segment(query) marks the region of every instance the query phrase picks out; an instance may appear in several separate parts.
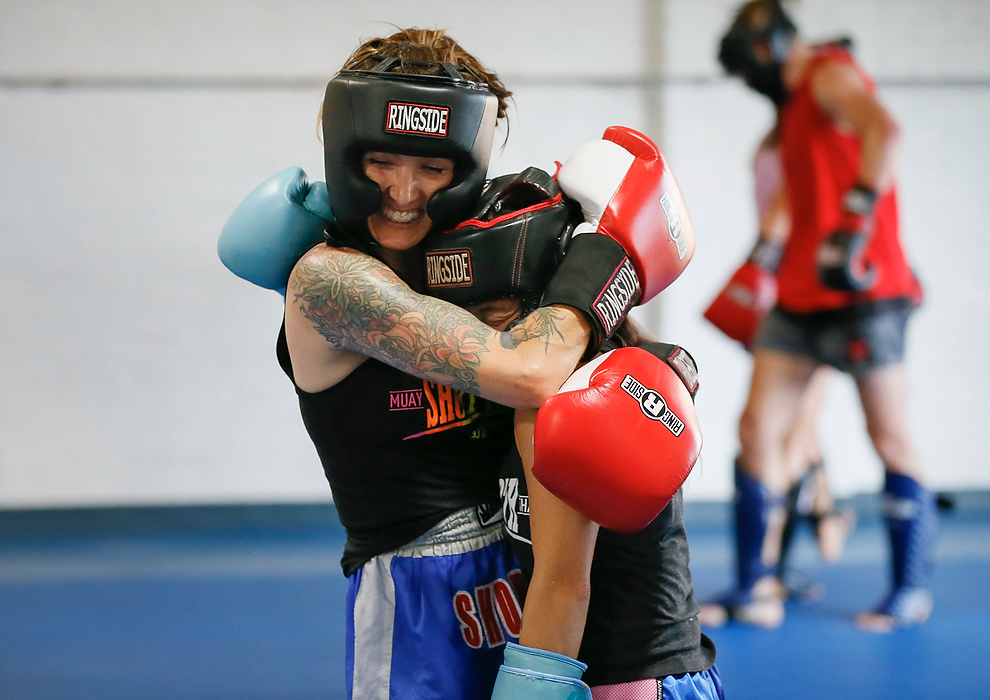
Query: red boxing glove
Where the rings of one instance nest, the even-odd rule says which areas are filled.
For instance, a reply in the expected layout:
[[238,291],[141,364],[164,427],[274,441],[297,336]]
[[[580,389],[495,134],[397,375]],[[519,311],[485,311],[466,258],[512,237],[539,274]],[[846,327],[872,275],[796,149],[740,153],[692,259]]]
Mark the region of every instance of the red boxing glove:
[[535,424],[533,474],[545,488],[568,505],[608,529],[629,534],[643,529],[665,508],[695,466],[701,450],[702,438],[692,397],[681,376],[670,365],[642,348],[630,347],[608,352],[576,371],[557,393],[540,407]]
[[777,282],[775,276],[748,259],[734,274],[705,311],[704,317],[731,339],[739,342],[747,349],[751,347],[756,330],[763,319],[775,305],[777,296]]
[[575,234],[594,231],[608,235],[621,244],[633,264],[643,291],[638,303],[646,303],[673,282],[683,271],[693,255],[695,244],[694,232],[679,186],[658,147],[647,136],[626,127],[612,126],[605,131],[602,140],[590,142],[580,148],[558,169],[557,178],[563,193],[580,203],[586,222],[576,229]]
[[775,274],[783,252],[782,246],[760,237],[754,247],[746,262],[735,272],[704,313],[704,317],[730,338],[739,342],[747,349],[751,347],[758,326],[776,303],[778,289]]

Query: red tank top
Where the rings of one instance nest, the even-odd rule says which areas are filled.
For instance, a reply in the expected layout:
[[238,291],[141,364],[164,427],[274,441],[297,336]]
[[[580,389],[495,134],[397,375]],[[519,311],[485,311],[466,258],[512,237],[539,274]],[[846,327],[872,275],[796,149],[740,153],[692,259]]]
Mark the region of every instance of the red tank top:
[[787,311],[802,313],[841,308],[868,301],[901,297],[920,298],[920,287],[908,264],[899,239],[896,189],[893,185],[881,195],[876,202],[870,239],[864,254],[866,261],[877,271],[877,282],[870,290],[858,293],[829,290],[820,284],[815,263],[816,250],[823,239],[836,229],[840,218],[843,195],[857,183],[861,152],[859,140],[855,136],[839,130],[813,98],[810,78],[826,62],[849,62],[860,72],[872,93],[874,85],[846,51],[832,47],[822,47],[816,51],[803,80],[780,111],[780,144],[792,218],[792,229],[778,273],[778,305]]

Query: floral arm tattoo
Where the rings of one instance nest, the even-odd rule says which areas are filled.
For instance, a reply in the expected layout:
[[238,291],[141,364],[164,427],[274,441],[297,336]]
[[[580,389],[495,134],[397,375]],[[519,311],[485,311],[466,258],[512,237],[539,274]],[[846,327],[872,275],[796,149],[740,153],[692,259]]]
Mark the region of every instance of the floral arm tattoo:
[[507,349],[514,349],[527,340],[543,338],[545,351],[549,351],[551,339],[556,336],[563,343],[564,337],[558,325],[562,317],[558,310],[551,307],[540,307],[524,318],[527,325],[517,325],[507,332],[500,335],[500,344]]
[[[487,344],[497,332],[459,308],[425,299],[411,290],[384,264],[363,254],[336,250],[329,254],[308,257],[298,264],[289,292],[303,314],[323,337],[335,347],[363,354],[420,377],[436,380],[469,393],[478,393],[478,370],[483,353],[490,352]],[[555,314],[542,311],[539,321],[500,335],[502,347],[514,348],[528,339],[544,338],[548,349],[552,335],[560,335]]]

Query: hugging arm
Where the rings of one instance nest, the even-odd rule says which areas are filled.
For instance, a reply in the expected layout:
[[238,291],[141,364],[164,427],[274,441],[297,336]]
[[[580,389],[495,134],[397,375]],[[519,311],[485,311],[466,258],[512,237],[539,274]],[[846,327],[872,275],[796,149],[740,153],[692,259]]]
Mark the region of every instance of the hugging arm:
[[542,307],[508,332],[497,332],[457,306],[414,292],[385,263],[353,250],[319,246],[308,252],[295,266],[287,290],[285,323],[297,384],[305,391],[319,390],[340,381],[333,374],[343,365],[348,373],[364,357],[374,358],[415,376],[434,381],[514,407],[535,407],[555,392],[572,371],[588,343],[588,326],[581,314],[565,306]]

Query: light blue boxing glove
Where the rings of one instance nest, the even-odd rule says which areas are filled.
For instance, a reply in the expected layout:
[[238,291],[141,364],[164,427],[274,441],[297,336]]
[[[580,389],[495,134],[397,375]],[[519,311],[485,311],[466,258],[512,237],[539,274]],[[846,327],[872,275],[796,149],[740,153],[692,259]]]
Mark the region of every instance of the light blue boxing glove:
[[323,232],[332,218],[325,182],[309,183],[305,172],[300,167],[291,167],[271,177],[250,193],[231,215],[221,231],[218,243],[218,254],[224,265],[236,275],[259,286],[285,294],[288,279],[294,265],[307,250],[323,240]]
[[590,688],[580,680],[587,665],[565,655],[507,642],[504,652],[503,663],[499,670],[493,690],[492,700],[516,700],[523,697],[532,700],[592,700]]

